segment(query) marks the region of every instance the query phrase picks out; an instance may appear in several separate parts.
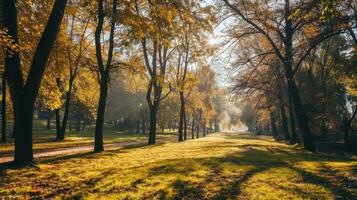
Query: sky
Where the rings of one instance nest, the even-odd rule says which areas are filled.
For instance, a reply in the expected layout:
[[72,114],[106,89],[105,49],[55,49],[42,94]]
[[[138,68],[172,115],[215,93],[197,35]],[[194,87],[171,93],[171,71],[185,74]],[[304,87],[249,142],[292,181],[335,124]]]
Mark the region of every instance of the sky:
[[[212,69],[216,72],[217,76],[217,79],[219,86],[224,87],[228,87],[230,78],[226,68],[229,66],[231,60],[230,59],[230,53],[229,55],[230,50],[231,49],[227,50],[226,45],[223,47],[219,48],[213,57],[209,59],[209,63]],[[218,46],[222,46],[221,44],[224,42],[225,38],[224,39],[225,32],[232,22],[232,18],[228,18],[218,22],[218,23],[214,29],[213,33],[209,37],[209,44],[211,45]],[[208,0],[204,3],[208,5],[213,5],[217,6],[216,0]],[[222,9],[217,8],[220,12]],[[221,14],[223,13],[219,13],[219,15]]]

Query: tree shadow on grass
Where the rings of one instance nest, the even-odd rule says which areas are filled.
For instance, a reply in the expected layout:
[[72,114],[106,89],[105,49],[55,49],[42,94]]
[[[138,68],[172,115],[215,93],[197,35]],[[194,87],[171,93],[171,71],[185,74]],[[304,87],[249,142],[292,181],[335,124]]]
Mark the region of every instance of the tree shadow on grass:
[[240,196],[242,193],[242,184],[244,183],[254,175],[264,171],[268,168],[265,167],[255,167],[239,175],[235,175],[232,177],[232,181],[228,184],[224,184],[224,182],[221,182],[218,184],[220,188],[220,191],[213,195],[210,199],[220,200],[221,199],[235,199],[235,197]]
[[52,156],[45,157],[39,158],[35,158],[34,161],[36,162],[31,163],[19,164],[12,161],[0,164],[0,169],[21,169],[27,167],[33,168],[31,167],[37,168],[37,165],[40,164],[44,164],[53,163],[53,164],[71,159],[80,158],[92,158],[88,156],[95,155],[95,153],[93,152],[85,152],[83,153],[78,153],[66,155]]
[[[162,142],[154,145],[148,145],[145,143],[136,144],[120,146],[114,149],[107,150],[100,154],[96,153],[92,151],[87,152],[73,153],[64,155],[48,156],[33,159],[36,162],[32,163],[18,164],[13,161],[6,162],[2,163],[0,163],[0,175],[7,169],[19,169],[27,167],[36,167],[37,164],[56,163],[63,161],[65,161],[71,159],[79,158],[90,159],[96,159],[99,157],[105,157],[124,152],[126,150],[128,150],[140,148],[149,148],[153,147],[162,146],[166,143]],[[68,148],[63,148],[66,149]]]
[[172,189],[173,188],[175,195],[171,198],[176,200],[187,199],[203,199],[205,198],[204,193],[205,193],[203,187],[201,186],[197,186],[192,184],[192,183],[188,181],[178,180],[180,179],[176,180],[171,184]]
[[[335,181],[331,181],[323,177],[324,176],[323,171],[322,173],[320,169],[321,176],[315,174],[294,166],[289,166],[289,168],[297,172],[303,177],[303,181],[307,183],[317,184],[322,186],[328,189],[334,194],[336,199],[354,199],[356,194],[352,194],[350,190],[347,189],[348,185],[345,185],[349,183],[350,182],[346,181],[347,178],[342,176],[334,177],[336,179]],[[324,166],[321,168],[325,168]],[[342,183],[343,185],[340,184]]]
[[[347,162],[352,160],[337,157],[320,155],[301,152],[295,153],[276,147],[268,147],[265,145],[247,144],[238,146],[241,150],[223,157],[197,158],[188,158],[165,160],[155,163],[149,164],[143,168],[132,168],[128,169],[130,173],[135,173],[135,170],[145,170],[145,175],[133,180],[129,186],[124,186],[113,185],[107,194],[124,192],[137,193],[139,188],[146,187],[147,181],[152,179],[159,180],[160,184],[167,184],[166,188],[150,186],[152,190],[145,194],[147,199],[234,199],[237,197],[246,198],[245,188],[249,186],[249,181],[254,177],[262,173],[271,173],[267,170],[273,169],[286,168],[302,176],[302,182],[321,186],[332,192],[335,197],[344,197],[352,199],[354,194],[343,185],[336,184],[333,179],[324,177],[323,175],[324,171],[317,173],[312,173],[300,168],[296,167],[295,163],[302,162],[306,162],[323,163],[327,161],[334,161]],[[101,191],[98,190],[100,180],[106,180],[116,173],[116,168],[105,168],[99,176],[88,178],[84,180],[75,181],[70,185],[62,183],[55,187],[52,185],[46,185],[49,180],[56,182],[61,182],[61,176],[54,174],[47,176],[45,181],[41,180],[34,185],[45,189],[48,193],[32,193],[33,196],[49,198],[61,196],[73,199],[79,199],[89,193],[95,193],[101,195]],[[40,161],[40,163],[55,163],[74,158],[91,159],[97,159],[101,157],[108,157],[126,150],[120,149],[107,151],[101,154],[95,154],[91,152],[66,156],[57,157]],[[299,195],[314,197],[314,191],[303,191],[300,187],[286,188],[283,187],[278,190],[284,190]],[[0,184],[8,184],[12,180],[2,180]],[[335,178],[346,182],[345,176]],[[139,147],[142,148],[151,148],[152,146]],[[324,169],[329,171],[333,173],[332,169]],[[222,148],[218,144],[216,148]],[[276,173],[285,173],[277,171]],[[34,165],[32,167],[38,167]]]
[[[294,166],[295,162],[309,161],[316,162],[337,161],[335,160],[346,161],[350,161],[345,159],[340,160],[334,157],[319,156],[312,154],[288,154],[284,151],[271,153],[270,151],[266,151],[248,150],[248,151],[236,153],[225,157],[213,158],[192,159],[178,160],[168,160],[164,164],[150,168],[148,177],[136,183],[139,185],[146,179],[150,179],[156,176],[174,176],[174,174],[178,174],[186,176],[191,176],[196,171],[195,167],[204,167],[211,171],[205,176],[204,180],[199,182],[183,180],[179,178],[172,182],[170,187],[175,191],[173,196],[166,196],[166,199],[233,199],[246,194],[242,194],[242,188],[250,186],[246,185],[250,178],[261,173],[271,173],[266,171],[270,169],[286,168],[292,172],[299,174],[302,178],[302,182],[309,184],[318,185],[332,192],[336,198],[341,197],[345,197],[345,199],[353,199],[354,194],[346,188],[346,185],[338,185],[334,183],[334,180],[328,179],[319,173],[315,174]],[[279,189],[288,192],[294,192],[293,195],[300,195],[313,198],[317,196],[313,191],[303,191],[300,187],[288,188],[280,187]],[[227,174],[223,173],[224,165],[229,164],[232,169],[250,166],[248,168],[239,173]],[[210,189],[205,187],[210,184],[219,191],[210,191]],[[291,156],[295,157],[288,160],[284,160]],[[274,173],[280,173],[279,171]]]

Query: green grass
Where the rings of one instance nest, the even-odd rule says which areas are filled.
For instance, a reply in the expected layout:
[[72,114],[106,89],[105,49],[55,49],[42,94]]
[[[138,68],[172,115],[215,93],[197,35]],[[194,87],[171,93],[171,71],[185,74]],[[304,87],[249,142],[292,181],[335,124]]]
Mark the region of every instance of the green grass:
[[357,161],[350,158],[308,153],[295,146],[290,146],[275,142],[264,136],[254,137],[247,134],[217,133],[201,139],[188,141],[181,143],[172,142],[151,146],[112,150],[97,154],[90,153],[39,160],[37,164],[23,168],[19,168],[8,166],[2,166],[0,185],[0,197],[24,199],[30,198],[39,199],[46,199],[50,198],[65,199],[353,199],[357,194],[356,183]]
[[[56,132],[54,123],[51,130],[46,129],[46,120],[34,120],[33,129],[33,147],[35,152],[45,151],[49,151],[55,149],[80,146],[87,145],[91,145],[94,143],[94,139],[95,125],[87,125],[85,131],[77,131],[73,129],[70,131],[68,130],[66,131],[65,140],[61,141],[56,141]],[[130,134],[126,132],[119,131],[115,128],[108,124],[105,124],[104,129],[104,143],[128,142],[135,141],[146,141],[147,135],[140,133],[134,133]],[[14,150],[14,142],[12,137],[8,136],[8,141],[5,145],[0,143],[0,156],[5,156],[11,154]],[[165,130],[165,134],[159,133],[158,138],[166,138],[171,131]],[[8,133],[11,132],[11,122],[8,125]]]

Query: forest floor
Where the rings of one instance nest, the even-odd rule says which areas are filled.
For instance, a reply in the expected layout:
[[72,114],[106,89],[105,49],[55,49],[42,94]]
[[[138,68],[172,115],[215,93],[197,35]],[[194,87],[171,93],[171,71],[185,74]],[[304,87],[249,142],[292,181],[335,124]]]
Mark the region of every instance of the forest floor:
[[298,147],[276,142],[265,136],[253,136],[243,132],[236,133],[230,132],[212,134],[204,138],[179,143],[170,141],[156,145],[139,147],[131,147],[108,150],[100,154],[87,153],[38,159],[36,163],[30,166],[18,167],[4,164],[0,165],[0,197],[23,199],[46,199],[50,198],[69,199],[212,199],[354,199],[357,195],[357,160],[351,157],[339,156],[318,153],[314,154],[306,152]]

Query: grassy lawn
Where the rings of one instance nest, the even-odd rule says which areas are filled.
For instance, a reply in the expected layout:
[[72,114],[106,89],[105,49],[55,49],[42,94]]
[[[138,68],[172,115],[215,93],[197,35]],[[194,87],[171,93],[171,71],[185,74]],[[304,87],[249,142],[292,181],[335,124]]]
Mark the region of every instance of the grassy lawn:
[[96,154],[88,153],[84,154],[39,160],[37,164],[23,168],[16,168],[8,166],[2,166],[0,178],[0,197],[5,197],[23,199],[31,198],[38,199],[56,198],[61,199],[202,199],[354,199],[357,195],[357,161],[349,158],[307,153],[294,146],[290,146],[275,142],[266,137],[255,137],[240,133],[217,133],[201,139],[187,141],[182,143],[170,142],[158,145],[136,148],[118,149]]
[[[49,130],[45,129],[46,125],[46,120],[35,120],[33,127],[33,147],[35,152],[51,150],[61,148],[74,147],[86,145],[90,145],[94,143],[94,139],[95,125],[87,125],[85,131],[77,131],[73,129],[72,131],[67,130],[66,132],[65,141],[56,141],[56,130],[54,129]],[[134,133],[130,134],[126,132],[119,131],[111,126],[112,125],[105,124],[104,131],[104,143],[128,142],[137,141],[146,141],[147,137],[147,134],[145,135],[141,133]],[[4,144],[0,144],[0,156],[5,156],[13,153],[14,147],[13,139],[8,135],[8,143]],[[164,134],[160,133],[157,138],[164,138],[168,137],[170,132],[168,131]],[[8,133],[11,132],[11,122],[8,125]],[[52,124],[52,128],[56,128],[54,124]]]

